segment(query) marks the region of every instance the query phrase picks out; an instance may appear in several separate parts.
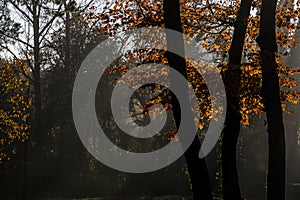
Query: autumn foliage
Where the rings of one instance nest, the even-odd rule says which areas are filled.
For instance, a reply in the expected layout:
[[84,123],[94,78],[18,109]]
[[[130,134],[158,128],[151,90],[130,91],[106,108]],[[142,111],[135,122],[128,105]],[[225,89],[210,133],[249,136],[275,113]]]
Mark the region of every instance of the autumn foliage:
[[29,82],[24,78],[23,73],[30,73],[25,66],[24,68],[25,63],[19,60],[15,61],[0,60],[0,103],[0,141],[1,147],[0,156],[0,160],[9,160],[11,155],[16,153],[17,151],[14,144],[19,142],[23,142],[27,140],[30,132],[29,120],[31,105],[32,105],[31,98],[28,97]]
[[[227,1],[223,0],[213,1],[202,1],[188,0],[181,2],[181,17],[183,26],[183,30],[186,35],[197,40],[200,46],[205,48],[207,52],[214,54],[213,61],[223,73],[227,68],[228,52],[230,47],[235,19],[241,1]],[[92,7],[86,14],[86,20],[90,23],[96,25],[96,31],[112,36],[121,31],[131,30],[132,28],[153,26],[164,27],[163,20],[163,2],[151,0],[139,1],[132,1],[125,0],[119,1],[107,2],[102,11],[97,11],[96,7]],[[249,124],[249,114],[253,113],[260,116],[262,111],[264,111],[264,106],[260,92],[261,88],[262,77],[260,55],[260,50],[256,41],[259,32],[259,22],[261,1],[255,0],[252,5],[243,53],[242,63],[242,78],[240,100],[242,119],[241,123]],[[286,110],[286,103],[298,103],[300,96],[300,92],[295,89],[297,85],[293,75],[299,73],[297,66],[285,66],[284,59],[290,55],[290,50],[296,46],[297,40],[294,33],[300,28],[296,21],[300,15],[299,8],[300,1],[295,2],[290,0],[279,5],[277,11],[276,20],[277,30],[276,34],[279,51],[277,55],[277,59],[281,88],[281,97],[283,110],[291,113],[292,111]],[[196,92],[198,97],[206,97],[198,102],[203,115],[202,118],[210,118],[211,115],[208,90],[202,85],[206,83],[193,68],[198,67],[188,62],[189,74],[189,78]],[[142,62],[158,62],[167,64],[162,52],[157,52],[153,51],[149,52],[140,50],[124,55],[129,59],[134,58]],[[116,69],[121,69],[126,72],[130,67],[122,64],[122,68],[115,65]],[[203,124],[198,126],[202,128]]]

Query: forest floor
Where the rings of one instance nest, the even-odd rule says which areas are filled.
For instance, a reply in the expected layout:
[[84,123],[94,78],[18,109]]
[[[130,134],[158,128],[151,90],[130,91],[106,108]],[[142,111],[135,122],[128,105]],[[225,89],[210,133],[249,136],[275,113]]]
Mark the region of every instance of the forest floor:
[[[192,197],[185,196],[173,195],[164,195],[162,196],[153,197],[147,196],[140,196],[122,197],[111,197],[93,198],[88,198],[80,199],[81,200],[122,200],[120,199],[125,200],[192,200]],[[79,199],[75,199],[78,200],[80,200]]]

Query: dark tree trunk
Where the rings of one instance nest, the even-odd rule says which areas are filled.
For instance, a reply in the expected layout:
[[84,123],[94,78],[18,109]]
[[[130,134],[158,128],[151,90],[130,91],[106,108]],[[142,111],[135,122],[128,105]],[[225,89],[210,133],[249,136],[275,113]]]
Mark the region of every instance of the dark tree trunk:
[[[32,4],[32,20],[33,30],[33,66],[33,103],[34,111],[32,127],[32,134],[29,141],[25,141],[24,152],[24,178],[23,199],[29,199],[32,194],[36,189],[37,185],[41,185],[42,185],[41,181],[37,181],[35,178],[40,176],[42,172],[41,162],[40,158],[44,158],[42,154],[42,146],[40,141],[42,132],[42,119],[41,121],[42,113],[41,115],[42,110],[41,87],[40,72],[41,68],[40,59],[40,36],[39,31],[40,27],[39,10],[38,2],[34,1]],[[39,182],[38,184],[35,182]]]
[[261,49],[262,73],[262,95],[264,102],[266,111],[268,127],[269,154],[268,159],[267,184],[267,199],[285,199],[285,163],[286,159],[285,146],[285,135],[283,122],[282,111],[280,96],[279,80],[277,72],[277,65],[275,56],[277,48],[275,28],[276,0],[263,0],[262,2],[260,28],[260,33],[257,41]]
[[41,101],[41,97],[40,76],[40,43],[39,38],[40,40],[39,33],[39,14],[38,3],[34,3],[33,8],[33,19],[34,39],[34,50],[33,48],[34,54],[34,68],[33,72],[34,88],[34,106],[35,110],[34,119],[34,126],[33,124],[34,132],[34,138],[38,138],[39,136],[37,135],[41,134],[41,108],[42,110]]
[[234,27],[234,32],[232,41],[231,46],[229,52],[229,63],[228,70],[224,74],[224,82],[226,91],[227,103],[228,104],[227,108],[225,124],[223,132],[222,147],[222,165],[223,187],[223,198],[232,200],[233,199],[241,199],[241,194],[239,184],[237,168],[236,157],[236,148],[239,135],[240,127],[241,113],[240,115],[239,100],[240,76],[241,74],[240,68],[243,49],[245,37],[247,26],[247,21],[250,13],[251,5],[252,0],[242,0]]
[[[198,156],[201,145],[197,136],[195,138],[191,145],[184,154],[192,186],[193,198],[194,200],[198,200],[202,199],[204,200],[208,199],[208,200],[212,199],[212,194],[211,189],[210,182],[206,165],[205,159],[200,159]],[[182,29],[180,15],[180,11],[179,0],[164,0],[164,13],[165,27],[182,33]],[[183,75],[187,80],[187,72],[185,58],[183,58],[170,52],[166,52],[166,56],[168,60],[170,66],[175,69]],[[180,48],[179,50],[184,56],[184,44],[183,37],[177,38],[170,38],[167,33],[167,43],[168,49],[172,49],[172,47]],[[179,127],[181,118],[180,106],[175,96],[172,96],[172,100],[174,117],[176,122],[176,126]],[[183,85],[181,90],[188,91],[188,85]],[[173,80],[171,74],[171,85]]]

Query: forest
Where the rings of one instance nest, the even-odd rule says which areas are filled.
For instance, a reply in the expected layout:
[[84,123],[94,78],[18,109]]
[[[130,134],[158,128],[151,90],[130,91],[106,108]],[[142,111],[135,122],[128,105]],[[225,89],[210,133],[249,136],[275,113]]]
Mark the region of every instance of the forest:
[[4,0],[0,2],[0,193],[0,199],[73,199],[126,200],[237,200],[241,199],[300,200],[300,86],[300,1],[295,0]]

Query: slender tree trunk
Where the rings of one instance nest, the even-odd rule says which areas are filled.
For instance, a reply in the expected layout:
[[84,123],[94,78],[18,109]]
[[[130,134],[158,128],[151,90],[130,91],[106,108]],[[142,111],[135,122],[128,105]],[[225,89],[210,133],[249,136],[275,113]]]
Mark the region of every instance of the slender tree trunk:
[[39,158],[44,158],[43,139],[44,136],[42,132],[42,115],[41,82],[41,77],[40,48],[40,37],[39,33],[40,29],[39,8],[38,1],[33,1],[33,11],[32,15],[33,19],[33,38],[34,42],[33,49],[34,58],[33,69],[33,100],[34,98],[33,105],[34,106],[33,131],[32,140],[35,144],[33,148],[29,147],[33,156],[32,155],[30,159],[28,156],[28,159],[32,160],[33,166],[35,169],[39,169],[39,171],[35,171],[35,175],[39,174],[39,177],[42,170],[42,165],[43,161]]
[[34,121],[34,137],[37,138],[41,131],[41,112],[42,108],[41,103],[41,97],[40,76],[40,48],[39,44],[40,44],[39,38],[40,40],[39,33],[39,18],[38,3],[34,1],[33,10],[33,19],[34,39],[34,50],[33,48],[34,54],[34,69],[33,73],[34,79],[34,106],[35,110]]
[[[65,1],[64,4],[66,16],[65,23],[65,59],[64,64],[65,69],[69,70],[70,60],[70,24],[71,26],[70,19],[70,10],[69,6],[70,2]],[[68,71],[66,71],[68,75],[69,75]]]
[[34,59],[33,68],[33,93],[34,91],[33,98],[34,113],[33,122],[33,134],[31,140],[35,144],[34,147],[29,145],[31,143],[28,143],[28,153],[27,160],[32,163],[32,167],[28,167],[28,180],[27,184],[28,184],[26,196],[25,198],[32,198],[33,192],[37,192],[42,184],[43,186],[43,165],[45,157],[44,151],[42,143],[43,139],[42,126],[42,117],[41,80],[40,73],[41,69],[40,56],[40,39],[39,28],[40,30],[39,8],[38,1],[33,1],[32,5],[33,31],[33,41],[34,39],[33,50]]
[[[62,69],[62,71],[64,75],[63,79],[65,83],[67,83],[64,89],[65,91],[69,91],[66,89],[69,87],[69,83],[71,79],[70,68],[71,57],[70,50],[70,28],[71,22],[70,20],[69,1],[65,0],[64,3],[65,15],[65,19],[64,23],[65,27],[64,48],[64,58],[63,56],[64,61],[64,65]],[[72,137],[67,133],[69,132],[66,132],[59,137],[61,137],[61,141],[60,145],[62,149],[62,153],[60,157],[61,171],[64,174],[67,170],[71,170],[66,168],[70,167],[68,165],[70,162],[68,155],[70,149],[68,149],[70,146],[70,141]],[[69,111],[68,108],[65,108],[67,113]]]
[[226,115],[225,126],[223,131],[222,148],[222,165],[223,187],[223,198],[232,200],[233,199],[241,199],[241,194],[239,184],[237,168],[236,157],[236,148],[239,135],[240,127],[240,123],[241,117],[239,105],[239,99],[240,77],[241,73],[240,68],[243,49],[245,37],[247,26],[247,22],[250,12],[252,0],[242,0],[234,27],[234,32],[232,41],[229,53],[229,63],[228,70],[224,74],[224,80],[228,105]]
[[285,135],[283,122],[282,111],[280,96],[279,78],[277,72],[277,64],[275,55],[277,51],[276,35],[275,30],[275,22],[276,6],[277,0],[263,0],[262,2],[260,28],[260,33],[257,41],[261,49],[262,73],[262,95],[264,102],[266,111],[268,127],[269,155],[268,160],[267,183],[267,199],[285,199],[285,164],[286,160],[285,143]]
[[[206,199],[210,200],[212,197],[211,187],[207,169],[205,159],[199,159],[198,155],[201,145],[197,136],[195,138],[191,145],[184,154],[192,186],[193,198],[195,200]],[[164,13],[165,27],[182,33],[182,29],[180,15],[180,11],[179,0],[164,0]],[[170,52],[166,52],[166,56],[168,60],[170,66],[175,69],[183,75],[187,80],[187,72],[185,58],[183,58]],[[180,47],[179,51],[184,55],[184,44],[183,37],[177,38],[170,38],[167,33],[167,45],[169,50],[174,45],[176,45],[176,48]],[[172,96],[172,100],[174,117],[176,122],[176,126],[179,127],[181,118],[180,106],[175,96]],[[188,86],[183,84],[182,90],[188,91]],[[173,80],[171,75],[171,85]]]

